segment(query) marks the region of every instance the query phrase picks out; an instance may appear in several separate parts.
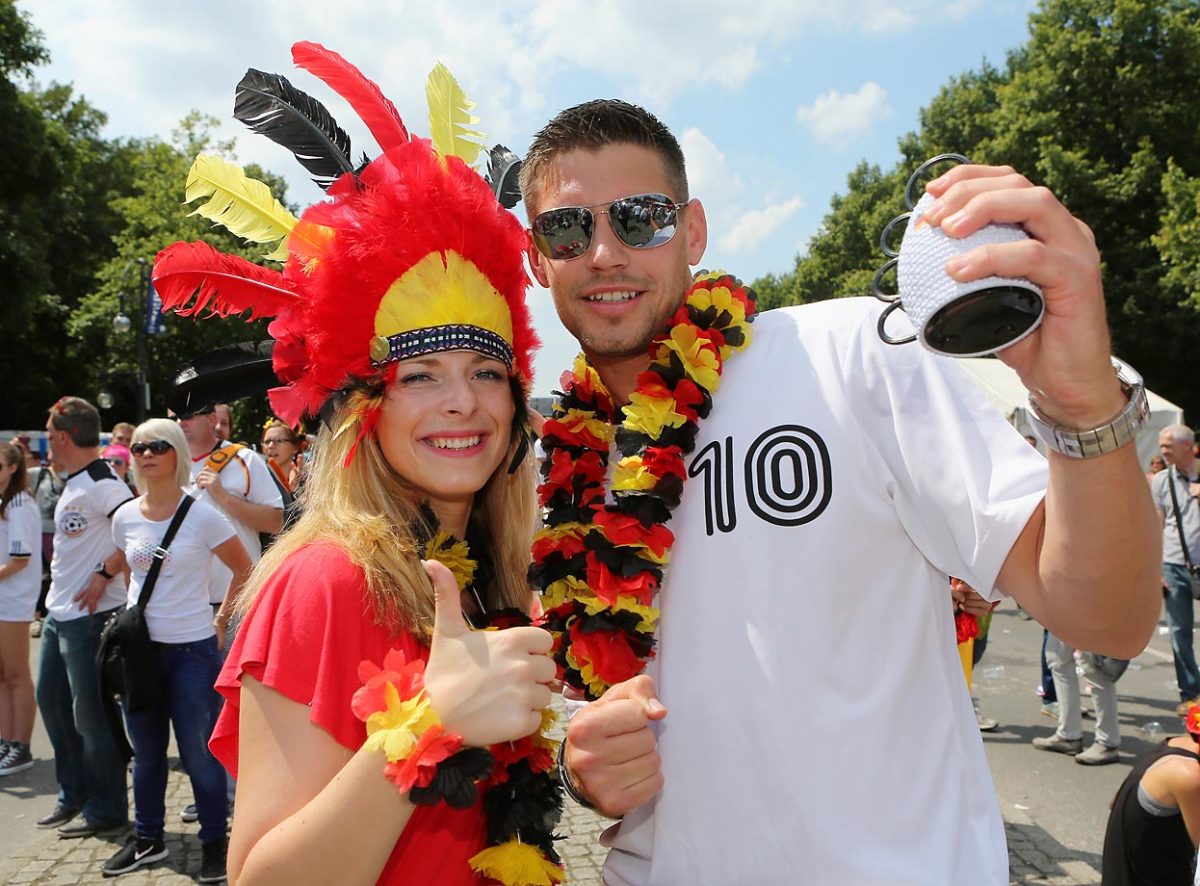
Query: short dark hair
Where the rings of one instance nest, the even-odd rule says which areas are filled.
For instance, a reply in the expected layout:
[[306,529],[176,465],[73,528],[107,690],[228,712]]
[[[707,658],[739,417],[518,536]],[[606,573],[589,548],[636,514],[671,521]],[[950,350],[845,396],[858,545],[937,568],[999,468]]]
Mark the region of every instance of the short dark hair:
[[667,176],[675,193],[668,195],[678,202],[685,202],[689,199],[684,157],[678,142],[665,124],[645,109],[618,99],[599,99],[571,107],[559,113],[536,134],[523,162],[520,174],[520,186],[527,209],[532,213],[537,189],[544,183],[547,167],[557,156],[575,150],[597,150],[610,144],[632,144],[649,148],[659,154]]
[[70,396],[66,396],[59,399],[49,410],[51,426],[56,430],[67,433],[75,445],[81,448],[91,448],[98,447],[100,443],[101,420],[98,410],[89,402],[81,398]]

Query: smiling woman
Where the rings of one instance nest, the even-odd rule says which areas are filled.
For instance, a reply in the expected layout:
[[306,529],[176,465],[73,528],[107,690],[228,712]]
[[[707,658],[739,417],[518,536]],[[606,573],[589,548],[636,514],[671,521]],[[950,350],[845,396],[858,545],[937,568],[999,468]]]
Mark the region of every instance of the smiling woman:
[[[314,44],[296,44],[293,58],[351,100],[385,152],[359,169],[345,137],[321,106],[280,77],[250,70],[239,88],[235,114],[255,129],[287,145],[328,188],[328,198],[295,218],[278,206],[272,224],[248,230],[214,198],[202,211],[259,243],[285,238],[283,274],[216,253],[202,244],[176,244],[159,255],[153,275],[167,308],[273,315],[273,370],[284,385],[271,391],[272,410],[291,426],[305,413],[323,420],[300,499],[302,514],[256,564],[241,610],[245,619],[216,686],[227,700],[210,745],[239,781],[228,868],[231,881],[363,882],[550,883],[563,880],[551,836],[560,810],[552,743],[543,735],[555,672],[548,633],[530,625],[529,548],[535,509],[526,402],[535,340],[525,302],[524,230],[469,163],[480,150],[458,123],[469,104],[445,68],[435,68],[428,85],[433,143],[411,138],[390,104],[345,59]],[[208,159],[194,169],[188,196],[247,194],[254,183]],[[495,148],[490,172],[501,183],[505,150]],[[315,134],[327,152],[313,157]]]

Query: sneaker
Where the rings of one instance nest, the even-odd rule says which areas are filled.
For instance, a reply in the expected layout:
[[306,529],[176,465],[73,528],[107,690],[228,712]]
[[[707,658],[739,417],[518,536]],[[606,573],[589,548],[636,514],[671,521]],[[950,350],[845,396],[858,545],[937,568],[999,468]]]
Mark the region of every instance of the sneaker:
[[5,776],[25,771],[33,766],[34,762],[28,745],[18,742],[10,742],[7,751],[0,759],[0,776]]
[[41,637],[43,627],[43,623],[42,619],[36,619],[30,623],[29,632],[30,637],[36,639]]
[[54,808],[51,813],[36,821],[36,826],[43,829],[58,828],[70,822],[79,814],[80,810],[69,807],[59,803]]
[[1094,766],[1111,764],[1119,762],[1119,752],[1117,748],[1109,747],[1098,742],[1094,742],[1087,749],[1074,757],[1076,763],[1083,765]]
[[220,840],[202,844],[202,861],[200,873],[197,879],[201,883],[218,883],[226,881],[226,841]]
[[1041,714],[1057,721],[1061,713],[1059,704],[1056,700],[1055,702],[1046,702],[1041,705]]
[[82,816],[77,820],[73,821],[58,828],[59,837],[63,839],[72,839],[88,837],[99,835],[114,835],[128,827],[128,822],[106,823],[94,823]]
[[192,823],[198,821],[198,812],[196,804],[192,803],[185,807],[180,813],[180,819],[184,822]]
[[1061,737],[1056,734],[1046,737],[1033,738],[1032,745],[1038,749],[1074,756],[1082,752],[1082,739],[1066,739]]
[[981,732],[988,732],[993,731],[998,728],[998,720],[984,716],[977,711],[976,716],[977,726]]
[[102,866],[102,874],[106,877],[113,877],[136,870],[166,858],[168,853],[161,837],[157,839],[142,838],[135,835],[130,837],[122,848]]

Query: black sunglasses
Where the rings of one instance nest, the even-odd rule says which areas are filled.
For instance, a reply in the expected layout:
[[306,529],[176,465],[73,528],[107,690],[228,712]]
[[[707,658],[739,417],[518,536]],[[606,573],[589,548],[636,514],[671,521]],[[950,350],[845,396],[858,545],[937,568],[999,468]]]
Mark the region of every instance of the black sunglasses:
[[148,450],[155,455],[162,455],[172,449],[172,445],[168,442],[164,440],[156,440],[148,442],[139,442],[133,443],[130,447],[131,453],[135,456],[141,456]]
[[606,208],[613,231],[624,244],[636,249],[647,249],[661,246],[672,239],[677,229],[677,214],[687,203],[676,203],[664,194],[639,194],[592,206],[570,206],[551,209],[538,214],[532,221],[531,234],[536,248],[546,257],[555,260],[570,260],[584,255],[590,249],[595,223],[594,210]]

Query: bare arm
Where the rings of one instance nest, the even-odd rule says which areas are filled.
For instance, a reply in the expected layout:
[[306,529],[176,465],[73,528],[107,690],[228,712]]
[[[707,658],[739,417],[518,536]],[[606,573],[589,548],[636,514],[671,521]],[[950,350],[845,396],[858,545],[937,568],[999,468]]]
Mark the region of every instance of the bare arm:
[[[1027,278],[1040,285],[1045,297],[1044,321],[1035,332],[998,355],[1017,372],[1047,418],[1061,427],[1083,431],[1111,421],[1127,403],[1112,370],[1099,255],[1091,231],[1048,192],[1006,167],[958,166],[927,187],[938,200],[924,218],[952,237],[965,237],[989,222],[1022,224],[1031,238],[1022,242],[980,247],[946,264],[947,273],[963,282],[994,275]],[[1048,494],[1017,540],[1001,570],[997,584],[1064,641],[1077,647],[1130,659],[1141,652],[1153,628],[1160,606],[1161,532],[1145,480],[1132,445],[1100,457],[1080,460],[1050,453]]]
[[243,674],[241,691],[238,798],[228,858],[229,883],[234,884],[358,883],[376,882],[414,807],[385,777],[383,752],[351,752],[310,721],[308,709]]
[[213,495],[213,501],[226,512],[229,517],[244,524],[257,532],[275,534],[279,533],[283,527],[283,509],[251,502],[229,493],[217,482],[209,487],[210,493],[219,488],[222,492]]
[[14,558],[9,558],[3,566],[0,566],[0,581],[7,579],[26,568],[30,559],[29,557],[16,557]]
[[[238,537],[234,535],[213,549],[214,554],[233,574],[230,584],[217,615],[218,620],[224,619],[226,625],[236,608],[238,598],[251,571],[253,565],[245,548]],[[224,625],[217,626],[223,629]]]

